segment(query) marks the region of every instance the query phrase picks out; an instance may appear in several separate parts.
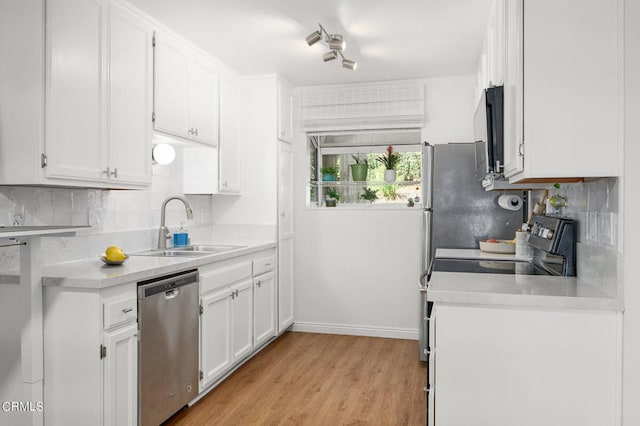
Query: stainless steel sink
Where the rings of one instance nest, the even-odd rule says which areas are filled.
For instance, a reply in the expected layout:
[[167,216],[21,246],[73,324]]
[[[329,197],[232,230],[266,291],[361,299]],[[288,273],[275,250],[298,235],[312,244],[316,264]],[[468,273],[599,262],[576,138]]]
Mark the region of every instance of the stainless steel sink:
[[180,248],[173,248],[173,250],[178,250],[188,252],[197,252],[218,253],[240,249],[248,246],[232,245],[191,245],[191,246]]
[[164,257],[195,257],[204,256],[210,253],[202,252],[184,251],[169,249],[151,249],[153,250],[148,250],[134,253],[130,253],[131,256],[141,256]]
[[229,245],[193,245],[185,247],[165,249],[154,249],[142,251],[135,253],[131,253],[132,256],[142,256],[165,257],[196,257],[236,250],[247,246]]

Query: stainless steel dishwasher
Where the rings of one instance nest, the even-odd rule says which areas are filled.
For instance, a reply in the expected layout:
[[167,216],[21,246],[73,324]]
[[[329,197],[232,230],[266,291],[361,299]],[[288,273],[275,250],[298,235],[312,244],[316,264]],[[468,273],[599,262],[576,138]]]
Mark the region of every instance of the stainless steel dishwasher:
[[198,271],[194,269],[145,281],[138,282],[139,338],[139,424],[145,426],[157,426],[167,419],[187,404],[198,393],[199,305]]

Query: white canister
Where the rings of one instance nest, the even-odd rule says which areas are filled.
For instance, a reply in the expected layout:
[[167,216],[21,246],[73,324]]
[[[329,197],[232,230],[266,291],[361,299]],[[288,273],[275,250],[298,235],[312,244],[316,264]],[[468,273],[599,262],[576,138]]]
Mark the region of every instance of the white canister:
[[522,258],[531,258],[533,254],[533,249],[528,243],[530,235],[527,231],[516,231],[516,239],[515,256]]

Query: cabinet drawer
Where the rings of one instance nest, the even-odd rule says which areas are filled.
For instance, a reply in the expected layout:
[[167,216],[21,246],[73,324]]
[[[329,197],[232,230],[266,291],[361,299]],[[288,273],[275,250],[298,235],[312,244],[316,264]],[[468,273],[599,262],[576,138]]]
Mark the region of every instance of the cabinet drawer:
[[275,268],[275,255],[271,255],[273,256],[264,257],[257,259],[253,260],[253,275],[256,276],[272,270]]
[[125,296],[106,300],[103,305],[104,323],[104,328],[109,329],[116,326],[137,318],[137,298],[135,294]]
[[200,294],[205,294],[210,291],[218,288],[222,286],[229,285],[244,279],[251,277],[252,266],[251,262],[247,261],[217,270],[200,274]]

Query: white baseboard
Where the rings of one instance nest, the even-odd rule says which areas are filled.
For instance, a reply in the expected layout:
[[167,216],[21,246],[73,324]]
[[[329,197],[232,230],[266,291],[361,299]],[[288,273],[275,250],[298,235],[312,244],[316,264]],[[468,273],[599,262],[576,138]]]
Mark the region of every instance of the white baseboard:
[[389,338],[401,339],[418,340],[418,329],[410,329],[387,327],[364,326],[340,324],[319,323],[307,322],[299,322],[295,321],[290,331],[317,333],[346,335]]

